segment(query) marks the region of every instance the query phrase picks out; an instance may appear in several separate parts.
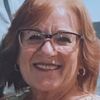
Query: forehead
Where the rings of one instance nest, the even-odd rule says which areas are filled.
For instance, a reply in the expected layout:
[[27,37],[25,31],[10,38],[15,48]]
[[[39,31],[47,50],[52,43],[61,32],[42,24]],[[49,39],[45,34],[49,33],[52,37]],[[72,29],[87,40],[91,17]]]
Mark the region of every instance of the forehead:
[[66,6],[65,8],[65,6],[60,4],[61,5],[56,5],[53,9],[51,15],[50,13],[49,17],[44,20],[40,22],[38,26],[42,29],[40,30],[45,29],[47,29],[48,26],[50,30],[51,29],[56,30],[58,28],[71,30],[70,31],[72,30],[73,31],[78,31],[79,29],[78,30],[79,26],[78,28],[78,22],[77,18],[75,14],[71,9],[71,8]]

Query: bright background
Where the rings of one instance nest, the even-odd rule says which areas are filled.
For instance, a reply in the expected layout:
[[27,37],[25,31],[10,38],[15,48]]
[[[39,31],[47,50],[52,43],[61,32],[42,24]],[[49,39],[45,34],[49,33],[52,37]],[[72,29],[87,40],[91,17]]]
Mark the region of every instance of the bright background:
[[93,22],[97,22],[100,21],[100,0],[83,0],[88,10]]

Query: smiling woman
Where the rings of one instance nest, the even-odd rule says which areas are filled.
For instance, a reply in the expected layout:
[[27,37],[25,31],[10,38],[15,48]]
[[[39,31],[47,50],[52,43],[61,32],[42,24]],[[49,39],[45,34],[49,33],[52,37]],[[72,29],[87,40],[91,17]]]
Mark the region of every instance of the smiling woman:
[[[3,87],[7,81],[10,87],[13,83],[17,92],[22,89],[23,93],[20,97],[12,96],[3,96],[2,99],[5,100],[44,100],[99,100],[100,97],[96,96],[95,91],[98,74],[98,70],[100,57],[99,53],[100,48],[98,42],[95,32],[89,17],[81,1],[79,0],[74,1],[74,0],[44,0],[43,1],[39,0],[26,0],[22,6],[17,13],[13,21],[8,33],[2,41],[0,48],[0,82],[4,82]],[[29,89],[27,93],[26,89]]]

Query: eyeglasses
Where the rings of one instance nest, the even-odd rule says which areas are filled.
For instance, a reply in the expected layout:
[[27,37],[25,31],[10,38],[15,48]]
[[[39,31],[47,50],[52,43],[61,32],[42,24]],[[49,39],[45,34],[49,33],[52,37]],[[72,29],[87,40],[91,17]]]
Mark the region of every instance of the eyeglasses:
[[80,40],[81,36],[80,34],[69,32],[63,31],[61,30],[51,35],[51,34],[44,33],[39,30],[33,29],[22,29],[18,31],[19,33],[19,41],[20,45],[26,48],[37,48],[41,46],[41,45],[47,41],[48,41],[52,42],[55,46],[69,48],[72,50],[77,45],[79,40]]

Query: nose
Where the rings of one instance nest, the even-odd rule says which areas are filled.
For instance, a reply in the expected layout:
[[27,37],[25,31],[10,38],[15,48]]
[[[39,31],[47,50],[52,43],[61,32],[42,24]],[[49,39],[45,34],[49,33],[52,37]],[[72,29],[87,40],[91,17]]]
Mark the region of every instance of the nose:
[[45,43],[41,49],[44,54],[48,56],[54,56],[58,53],[57,52],[55,48],[51,42],[49,41],[45,42]]

